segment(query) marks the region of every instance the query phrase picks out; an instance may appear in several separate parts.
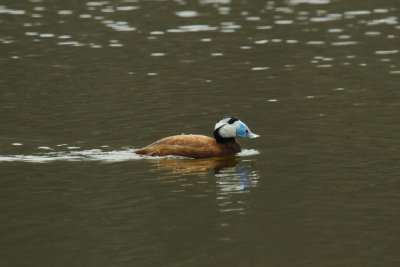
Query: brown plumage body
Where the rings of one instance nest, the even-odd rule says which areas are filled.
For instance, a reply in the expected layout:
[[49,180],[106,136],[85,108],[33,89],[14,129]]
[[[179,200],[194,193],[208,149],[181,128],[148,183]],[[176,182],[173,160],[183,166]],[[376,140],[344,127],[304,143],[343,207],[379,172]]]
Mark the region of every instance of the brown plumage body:
[[134,153],[152,156],[163,156],[172,155],[196,158],[203,158],[223,156],[234,154],[241,151],[241,147],[234,137],[223,143],[219,143],[213,138],[201,135],[177,135],[164,138],[142,149],[136,150]]

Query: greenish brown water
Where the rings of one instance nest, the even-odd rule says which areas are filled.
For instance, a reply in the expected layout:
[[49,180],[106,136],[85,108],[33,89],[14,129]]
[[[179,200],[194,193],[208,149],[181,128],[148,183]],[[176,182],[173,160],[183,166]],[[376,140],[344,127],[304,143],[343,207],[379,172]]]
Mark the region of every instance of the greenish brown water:
[[[0,266],[396,266],[400,265],[399,246],[400,193],[399,140],[400,85],[399,4],[396,0],[374,1],[295,0],[281,1],[224,1],[210,0],[188,1],[91,1],[3,0],[0,4],[0,237]],[[262,138],[249,140],[239,139],[246,151],[233,158],[202,160],[141,158],[131,152],[165,136],[186,133],[211,135],[215,123],[224,115],[236,115]]]

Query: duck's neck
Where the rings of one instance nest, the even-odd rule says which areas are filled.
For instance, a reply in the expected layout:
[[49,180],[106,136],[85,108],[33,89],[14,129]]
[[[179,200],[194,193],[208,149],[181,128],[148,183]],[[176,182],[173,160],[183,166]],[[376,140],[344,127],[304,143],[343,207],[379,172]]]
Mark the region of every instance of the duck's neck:
[[216,139],[217,143],[225,144],[230,143],[236,143],[236,141],[235,137],[226,138],[222,137],[219,133],[219,128],[215,130],[214,130],[213,134],[215,139]]

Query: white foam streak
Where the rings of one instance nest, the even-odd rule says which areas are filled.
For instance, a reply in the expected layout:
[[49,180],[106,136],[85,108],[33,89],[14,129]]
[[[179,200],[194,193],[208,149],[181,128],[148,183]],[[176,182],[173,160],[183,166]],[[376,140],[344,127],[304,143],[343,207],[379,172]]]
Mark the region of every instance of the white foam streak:
[[46,163],[56,161],[88,161],[111,162],[120,162],[132,160],[136,160],[142,158],[142,157],[134,153],[134,149],[130,149],[109,151],[105,151],[98,149],[89,149],[91,150],[73,151],[57,152],[39,153],[35,155],[8,155],[0,156],[0,162],[23,162],[42,163]]
[[[148,158],[152,159],[157,158],[163,158],[161,157],[155,157],[139,155],[134,153],[135,149],[129,148],[121,150],[104,151],[100,149],[79,150],[68,151],[64,151],[41,153],[30,155],[0,155],[0,162],[19,162],[42,163],[47,163],[57,161],[82,161],[105,162],[105,163],[120,162],[143,159],[144,158]],[[252,149],[244,149],[237,155],[242,157],[256,155],[260,153],[259,151]],[[38,149],[51,149],[51,148],[43,146]],[[183,158],[185,157],[173,156],[168,156],[166,157],[179,158]]]
[[243,157],[256,155],[261,153],[258,150],[254,149],[243,149],[242,151],[237,154],[237,155]]

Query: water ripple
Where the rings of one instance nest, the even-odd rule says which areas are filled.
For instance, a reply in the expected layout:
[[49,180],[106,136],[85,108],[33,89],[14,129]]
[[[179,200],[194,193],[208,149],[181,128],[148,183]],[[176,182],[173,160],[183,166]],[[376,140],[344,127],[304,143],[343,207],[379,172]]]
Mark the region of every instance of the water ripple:
[[289,0],[289,4],[293,5],[306,4],[313,4],[317,5],[328,4],[330,3],[330,0]]
[[198,16],[200,14],[196,11],[192,10],[188,10],[184,11],[179,11],[174,13],[179,17],[187,18],[194,17]]
[[[45,153],[41,152],[29,155],[22,154],[12,155],[0,155],[0,162],[11,162],[15,161],[20,162],[25,162],[44,163],[56,161],[89,161],[112,162],[119,162],[132,160],[145,159],[177,158],[188,159],[190,158],[173,156],[157,157],[138,155],[133,152],[137,149],[129,148],[118,150],[103,150],[103,148],[108,148],[108,145],[101,146],[102,149],[96,148],[97,149],[78,150],[82,147],[65,144],[60,144],[55,147],[67,149],[67,151],[54,151],[57,150],[49,146],[40,146],[36,149],[43,151],[50,151]],[[237,155],[241,157],[247,157],[259,154],[260,152],[254,149],[244,149]],[[15,142],[10,145],[18,147],[25,145],[23,143]],[[202,160],[198,160],[199,163]]]
[[169,29],[166,31],[173,33],[180,33],[191,32],[210,31],[214,31],[218,29],[218,27],[214,27],[209,25],[185,25],[183,26],[179,26],[179,28],[177,29]]
[[[70,151],[64,151],[43,153],[39,153],[35,155],[0,155],[0,162],[21,162],[42,163],[46,163],[56,161],[88,161],[111,162],[118,162],[141,159],[142,157],[134,153],[133,154],[134,149],[129,149],[110,151],[104,151],[100,149],[94,149],[78,151],[79,147],[67,147]],[[46,150],[53,150],[49,147],[45,146],[41,146],[37,149]]]

